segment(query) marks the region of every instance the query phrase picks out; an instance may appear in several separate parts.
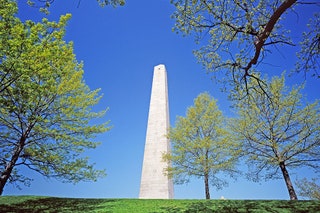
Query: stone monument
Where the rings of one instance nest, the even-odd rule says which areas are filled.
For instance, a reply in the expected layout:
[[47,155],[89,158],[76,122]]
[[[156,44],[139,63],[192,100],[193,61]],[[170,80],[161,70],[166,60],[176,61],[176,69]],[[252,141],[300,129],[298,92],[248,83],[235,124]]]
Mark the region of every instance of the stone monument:
[[163,153],[170,152],[170,144],[169,140],[166,136],[169,130],[169,110],[168,99],[167,76],[166,69],[164,65],[161,64],[154,67],[152,87],[148,119],[143,163],[139,198],[150,199],[169,199],[173,198],[173,181],[164,174],[165,170],[168,166],[168,163],[163,161],[162,158]]

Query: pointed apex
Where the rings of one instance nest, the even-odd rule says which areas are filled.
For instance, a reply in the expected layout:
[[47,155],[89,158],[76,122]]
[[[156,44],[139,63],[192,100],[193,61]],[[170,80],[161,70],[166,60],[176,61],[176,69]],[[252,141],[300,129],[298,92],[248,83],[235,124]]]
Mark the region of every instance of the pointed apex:
[[157,70],[165,70],[165,65],[164,64],[160,64],[154,67],[154,71]]

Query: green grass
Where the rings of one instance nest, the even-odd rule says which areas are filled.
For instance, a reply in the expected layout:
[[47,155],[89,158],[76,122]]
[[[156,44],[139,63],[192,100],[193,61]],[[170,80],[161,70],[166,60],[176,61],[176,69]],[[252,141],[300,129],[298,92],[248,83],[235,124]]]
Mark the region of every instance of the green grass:
[[117,213],[198,213],[202,212],[209,213],[246,213],[268,213],[272,212],[291,213],[313,213],[320,212],[320,201],[293,201],[271,200],[153,200],[131,199],[88,199],[66,198],[27,196],[4,196],[0,198],[0,212],[73,212],[94,212]]

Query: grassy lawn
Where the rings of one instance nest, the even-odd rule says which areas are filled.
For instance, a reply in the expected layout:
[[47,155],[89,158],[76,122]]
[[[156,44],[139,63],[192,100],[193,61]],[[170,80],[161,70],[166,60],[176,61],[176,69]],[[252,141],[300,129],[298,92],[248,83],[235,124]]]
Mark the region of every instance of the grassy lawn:
[[268,213],[272,212],[295,213],[315,213],[320,212],[320,201],[291,201],[269,200],[193,200],[150,200],[128,199],[88,199],[66,198],[27,196],[4,196],[0,198],[0,212],[85,212],[95,212],[118,213],[194,213],[198,212],[213,213],[225,213],[223,212],[232,213]]

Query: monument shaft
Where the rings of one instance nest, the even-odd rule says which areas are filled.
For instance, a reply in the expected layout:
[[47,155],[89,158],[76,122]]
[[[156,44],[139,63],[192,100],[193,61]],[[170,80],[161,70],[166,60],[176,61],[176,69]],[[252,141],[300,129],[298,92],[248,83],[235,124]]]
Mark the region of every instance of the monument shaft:
[[146,137],[142,172],[140,190],[139,198],[154,199],[168,199],[173,198],[173,184],[171,179],[163,173],[168,166],[168,163],[163,161],[162,158],[163,153],[170,152],[170,143],[167,137],[169,129],[169,109],[168,100],[167,77],[166,70],[164,65],[159,65],[154,67],[154,71],[153,78],[151,95],[149,111]]

